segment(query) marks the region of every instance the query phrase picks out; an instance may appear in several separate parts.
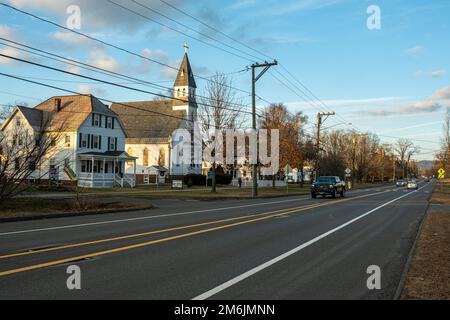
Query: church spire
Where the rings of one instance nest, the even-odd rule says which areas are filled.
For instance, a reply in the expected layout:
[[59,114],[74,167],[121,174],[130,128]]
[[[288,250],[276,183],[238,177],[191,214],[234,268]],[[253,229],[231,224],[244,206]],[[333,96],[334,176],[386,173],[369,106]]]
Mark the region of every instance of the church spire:
[[192,88],[196,89],[197,87],[189,60],[188,55],[188,51],[189,47],[187,43],[184,46],[185,53],[175,82],[174,87],[185,87]]

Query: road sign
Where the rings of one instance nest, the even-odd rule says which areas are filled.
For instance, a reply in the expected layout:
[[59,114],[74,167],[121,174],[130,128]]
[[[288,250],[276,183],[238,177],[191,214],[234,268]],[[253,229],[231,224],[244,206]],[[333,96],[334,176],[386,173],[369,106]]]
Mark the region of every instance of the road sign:
[[438,170],[438,175],[439,173],[438,178],[441,179],[445,179],[445,175],[446,171],[442,168]]
[[173,189],[183,189],[183,181],[178,180],[174,180],[172,184]]
[[345,172],[348,176],[349,175],[352,173],[352,170],[348,168],[345,170]]

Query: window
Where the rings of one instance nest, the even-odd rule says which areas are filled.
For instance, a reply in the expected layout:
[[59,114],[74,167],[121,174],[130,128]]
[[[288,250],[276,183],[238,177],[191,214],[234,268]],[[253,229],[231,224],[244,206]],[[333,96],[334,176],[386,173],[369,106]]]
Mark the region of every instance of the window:
[[93,148],[95,149],[99,149],[99,136],[93,136]]
[[16,171],[20,169],[20,163],[19,159],[15,159],[14,164],[15,169],[13,170],[17,170]]
[[65,159],[64,160],[64,167],[66,168],[70,168],[70,160],[71,159],[67,158]]
[[83,148],[87,148],[88,144],[88,135],[86,134],[82,134],[81,137],[81,147]]
[[107,127],[108,129],[112,129],[113,118],[109,117],[107,117]]
[[93,121],[93,126],[98,127],[100,127],[100,115],[94,114],[93,117],[94,118]]
[[[133,151],[132,148],[128,148],[127,153],[131,156],[133,155]],[[134,162],[132,161],[130,161],[126,164],[128,164],[128,166],[134,166]]]
[[143,166],[148,167],[149,165],[149,152],[148,148],[145,148],[143,152]]
[[71,145],[71,139],[70,135],[66,134],[68,135],[65,135],[65,147],[70,147]]
[[19,118],[17,118],[16,121],[16,125],[17,127],[21,127],[21,122]]
[[108,147],[108,151],[114,151],[116,148],[115,143],[116,139],[114,137],[110,137],[108,138],[109,142]]

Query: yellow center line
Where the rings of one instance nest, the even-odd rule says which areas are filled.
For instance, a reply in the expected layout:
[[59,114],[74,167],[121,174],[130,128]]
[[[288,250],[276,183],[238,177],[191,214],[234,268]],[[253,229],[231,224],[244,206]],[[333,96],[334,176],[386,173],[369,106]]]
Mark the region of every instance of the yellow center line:
[[[150,241],[112,249],[59,260],[29,266],[0,272],[0,277],[48,267],[86,259],[130,250],[170,241],[194,236],[230,228],[242,225],[253,223],[278,217],[286,214],[302,212],[312,209],[355,200],[387,193],[387,191],[366,195],[324,203],[321,204],[289,209],[279,210],[277,214],[265,213],[266,216],[216,227],[173,236]],[[253,215],[253,217],[264,215],[264,214]],[[228,219],[229,220],[237,220],[238,218]],[[246,218],[251,216],[249,216],[239,218]]]
[[[123,240],[147,236],[157,234],[199,227],[238,220],[272,214],[280,213],[294,209],[295,208],[287,208],[275,211],[258,214],[254,214],[219,220],[196,224],[157,230],[141,233],[122,236],[98,240],[66,245],[43,249],[34,251],[30,251],[17,253],[0,256],[0,260],[10,258],[55,251],[60,250],[79,247]],[[296,209],[306,207],[311,205],[300,207]]]

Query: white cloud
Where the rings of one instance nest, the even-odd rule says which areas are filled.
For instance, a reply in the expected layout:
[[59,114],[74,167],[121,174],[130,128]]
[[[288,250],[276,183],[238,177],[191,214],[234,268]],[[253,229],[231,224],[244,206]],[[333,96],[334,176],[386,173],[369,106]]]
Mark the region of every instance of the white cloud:
[[[70,16],[65,12],[70,5],[78,5],[81,10],[81,20],[82,32],[86,32],[85,28],[96,28],[100,29],[107,28],[124,31],[136,30],[146,25],[148,21],[133,14],[119,7],[105,1],[91,0],[8,0],[14,6],[23,9],[31,9],[50,14],[57,15],[59,23],[65,23]],[[169,11],[168,7],[158,0],[146,0],[145,4],[159,11]],[[139,12],[142,12],[142,8],[130,2],[125,4],[122,0],[117,2]],[[179,6],[184,2],[181,0],[171,0],[170,2],[175,6]]]
[[437,90],[433,93],[433,98],[436,99],[442,99],[442,100],[446,99],[450,99],[450,87],[445,87]]
[[13,37],[15,33],[13,29],[5,25],[0,25],[0,37],[7,38],[11,38]]
[[282,15],[289,14],[301,11],[310,10],[316,10],[340,3],[343,0],[308,0],[298,1],[299,0],[288,3],[284,3],[280,6],[278,1],[276,2],[277,6],[273,8],[269,12],[273,15]]
[[383,108],[370,111],[370,114],[376,116],[383,116],[395,114],[400,114],[423,113],[429,113],[437,111],[444,107],[442,104],[432,99],[427,99],[429,100],[424,100],[420,101],[410,104],[408,104],[393,108]]
[[78,92],[82,94],[86,94],[99,95],[101,99],[106,93],[105,90],[102,89],[94,86],[84,85],[80,85],[78,88]]
[[105,69],[109,71],[116,72],[120,72],[122,68],[121,67],[120,63],[113,57],[109,55],[104,51],[100,49],[95,49],[89,54],[88,61],[87,63],[99,68]]
[[52,34],[53,38],[62,42],[66,44],[73,45],[79,45],[87,41],[85,40],[88,40],[84,37],[68,31],[57,31]]
[[[13,48],[6,47],[4,48],[0,48],[0,54],[11,56],[17,58],[21,57],[20,56],[20,52],[17,50]],[[15,63],[16,61],[8,58],[2,57],[0,57],[0,65],[10,65]]]
[[443,77],[446,75],[446,71],[444,70],[438,70],[429,72],[425,72],[421,70],[420,70],[416,72],[416,76],[419,77],[424,77],[439,78]]
[[424,52],[425,48],[426,47],[420,46],[414,46],[416,47],[409,48],[404,51],[407,55],[413,56],[415,57],[420,55]]

